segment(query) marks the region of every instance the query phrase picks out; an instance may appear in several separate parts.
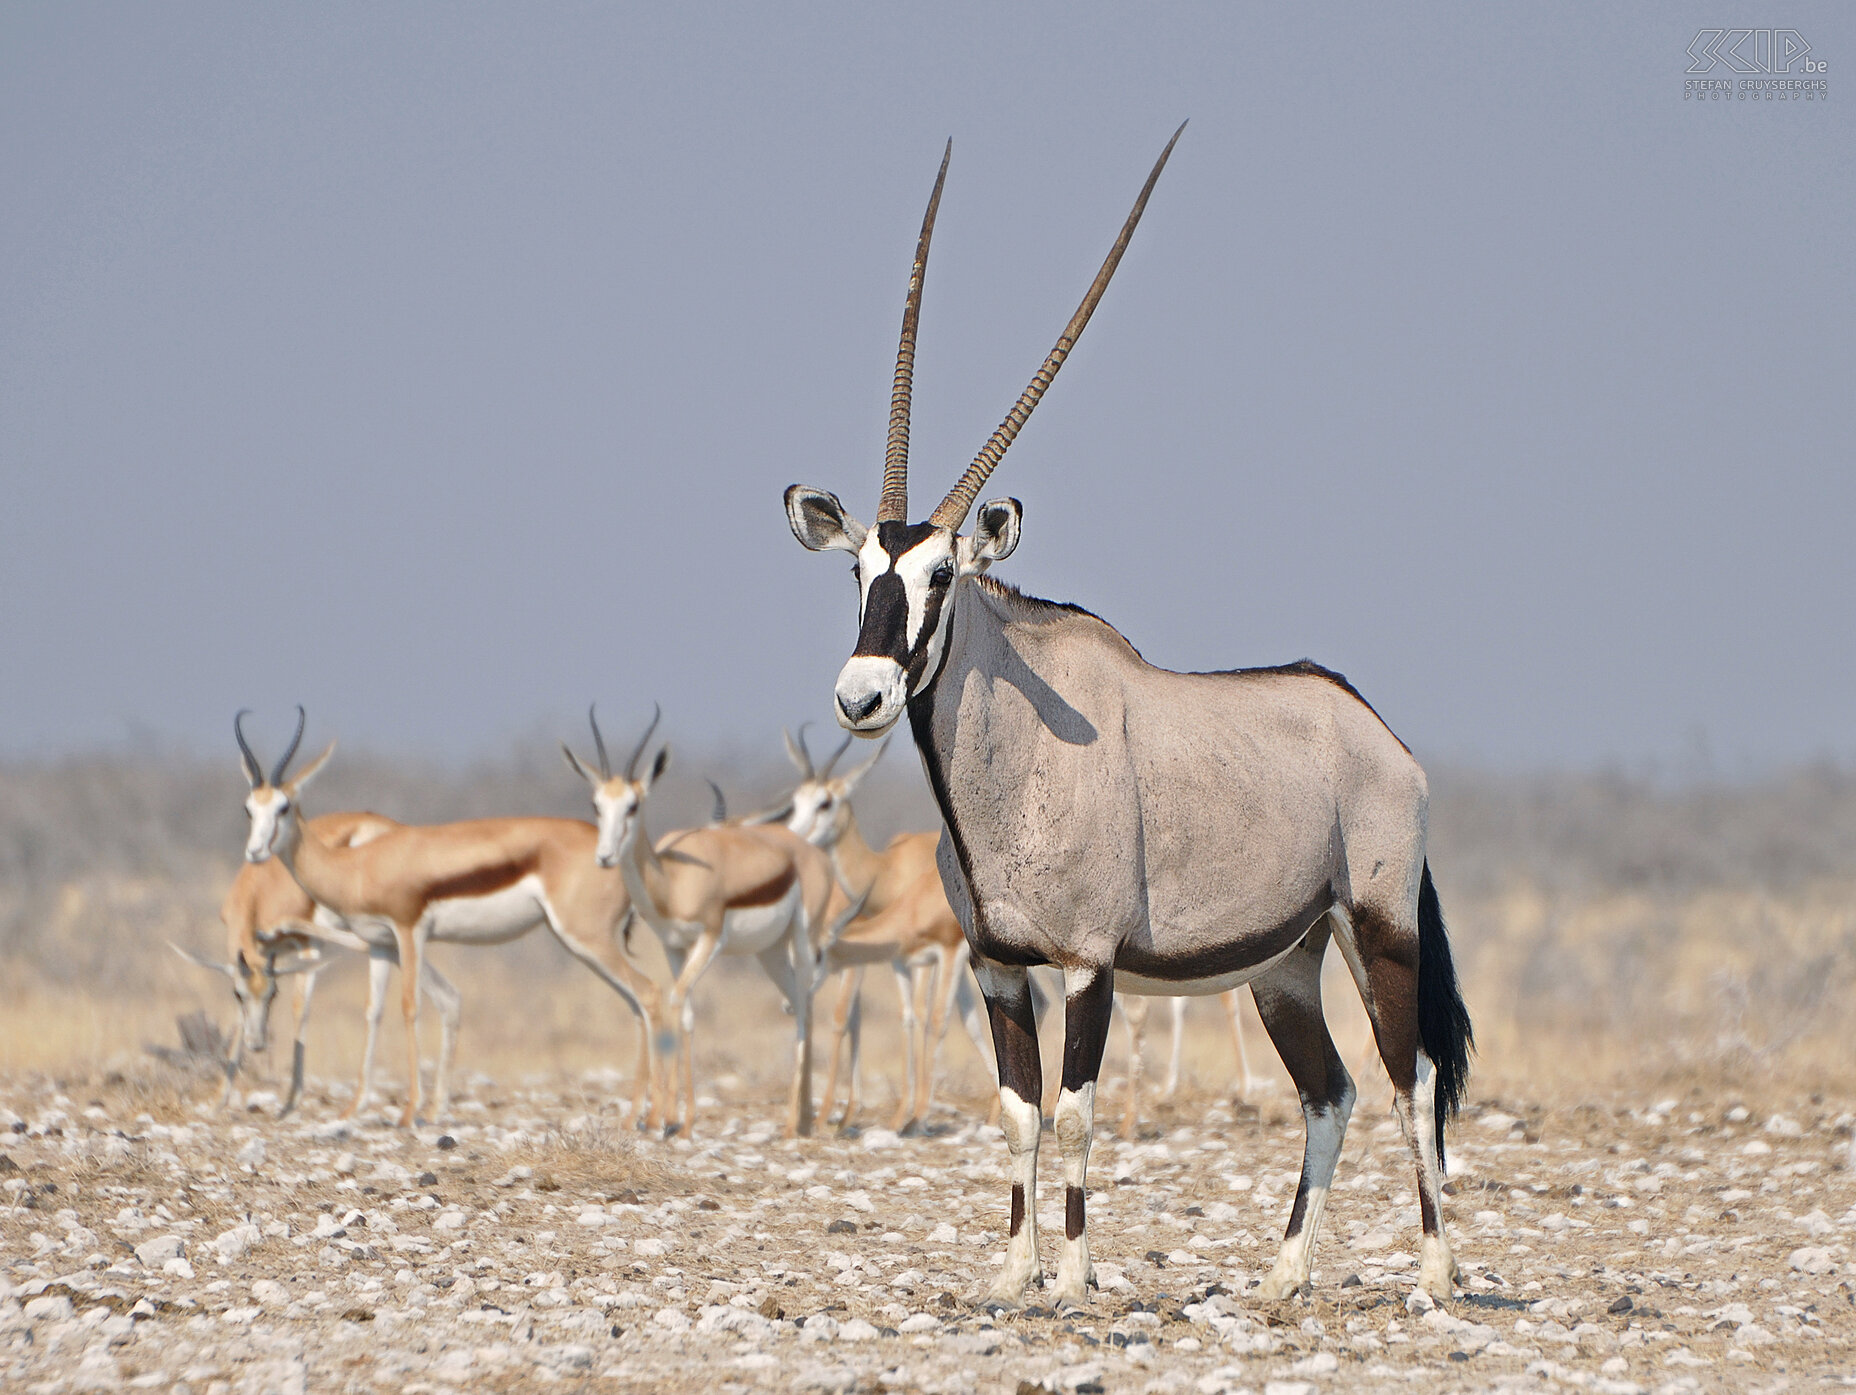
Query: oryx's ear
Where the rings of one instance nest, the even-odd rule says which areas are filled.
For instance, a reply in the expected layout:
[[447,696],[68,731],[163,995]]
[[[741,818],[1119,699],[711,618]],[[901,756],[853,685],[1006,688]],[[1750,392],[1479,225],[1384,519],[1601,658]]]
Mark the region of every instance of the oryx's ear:
[[332,739],[321,753],[290,780],[284,788],[293,796],[298,795],[321,770],[332,756],[337,743]]
[[651,767],[645,781],[645,786],[648,791],[660,779],[667,769],[670,763],[671,748],[667,745],[660,749],[652,763]]
[[170,941],[170,947],[184,959],[200,967],[235,978],[238,972],[235,966],[230,963],[211,960]]
[[1023,508],[1019,500],[1008,497],[987,502],[979,508],[973,534],[959,539],[961,574],[975,574],[992,563],[1009,557],[1016,547],[1019,539]]
[[829,491],[794,484],[786,490],[785,502],[791,528],[798,541],[810,551],[835,549],[857,554],[868,532],[864,525],[846,513],[839,499]]
[[603,783],[600,777],[583,763],[563,741],[561,748],[565,760],[569,768],[581,776],[595,789],[599,788]]

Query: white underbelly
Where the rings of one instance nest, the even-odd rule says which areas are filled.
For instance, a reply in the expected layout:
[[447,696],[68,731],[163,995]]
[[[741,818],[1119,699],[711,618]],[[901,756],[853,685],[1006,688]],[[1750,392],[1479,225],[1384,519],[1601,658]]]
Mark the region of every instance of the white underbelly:
[[721,952],[731,954],[759,954],[779,942],[799,912],[802,889],[797,879],[779,900],[768,905],[734,910],[724,913]]
[[1244,985],[1265,974],[1302,945],[1298,939],[1275,956],[1245,968],[1208,978],[1184,980],[1169,980],[1150,978],[1121,971],[1115,973],[1115,991],[1138,995],[1175,997],[1210,996]]
[[539,878],[532,875],[490,894],[433,901],[426,909],[430,940],[452,943],[485,945],[504,942],[518,937],[545,922],[544,889]]

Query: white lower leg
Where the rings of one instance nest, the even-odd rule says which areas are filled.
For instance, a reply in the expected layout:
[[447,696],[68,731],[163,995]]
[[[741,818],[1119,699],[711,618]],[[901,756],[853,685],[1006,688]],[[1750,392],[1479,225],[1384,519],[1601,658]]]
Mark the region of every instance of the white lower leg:
[[1421,1050],[1417,1053],[1415,1082],[1408,1108],[1399,1112],[1417,1157],[1422,1215],[1430,1217],[1422,1242],[1418,1285],[1434,1298],[1451,1298],[1459,1272],[1445,1236],[1442,1212],[1442,1170],[1438,1159],[1437,1137],[1438,1123],[1435,1110],[1435,1072],[1431,1060]]
[[369,996],[366,1011],[363,1056],[356,1096],[347,1113],[350,1118],[365,1110],[371,1100],[373,1071],[380,1024],[384,1013],[386,989],[393,962],[386,957],[369,957]]
[[1053,1126],[1060,1147],[1065,1184],[1065,1230],[1057,1270],[1056,1301],[1083,1303],[1092,1271],[1085,1219],[1086,1172],[1093,1131],[1093,1113],[1096,1084],[1090,1080],[1078,1090],[1061,1089]]
[[1009,1087],[1000,1087],[1001,1125],[1009,1151],[1012,1186],[1012,1220],[1015,1227],[1009,1239],[1005,1266],[990,1295],[995,1300],[1018,1303],[1027,1284],[1042,1277],[1037,1241],[1036,1203],[1037,1157],[1042,1121],[1038,1102],[1025,1100]]
[[461,1012],[461,993],[435,969],[427,967],[426,971],[426,986],[440,1015],[441,1040],[434,1081],[434,1121],[441,1121],[448,1115],[451,1072],[456,1049]]
[[1297,1227],[1285,1238],[1270,1274],[1265,1278],[1259,1292],[1266,1299],[1288,1298],[1309,1281],[1315,1244],[1336,1165],[1342,1146],[1352,1101],[1351,1090],[1338,1106],[1322,1105],[1305,1110],[1307,1141],[1302,1182],[1291,1224]]

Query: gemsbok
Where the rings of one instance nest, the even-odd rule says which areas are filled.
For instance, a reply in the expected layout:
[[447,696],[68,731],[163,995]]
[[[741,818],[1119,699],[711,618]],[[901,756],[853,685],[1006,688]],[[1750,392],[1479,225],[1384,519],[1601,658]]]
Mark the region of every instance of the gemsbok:
[[861,909],[861,900],[833,913],[844,901],[824,855],[780,824],[717,824],[671,833],[654,844],[645,828],[645,801],[669,765],[669,746],[661,747],[642,777],[636,770],[662,715],[659,708],[619,775],[612,773],[594,711],[588,711],[598,758],[597,768],[587,765],[563,742],[562,751],[570,767],[588,782],[599,824],[594,856],[601,869],[619,869],[637,915],[659,936],[673,978],[658,1012],[657,1055],[668,1063],[664,1088],[677,1094],[676,1126],[687,1135],[694,1121],[693,989],[716,955],[755,955],[795,1018],[795,1058],[786,1129],[788,1136],[809,1136],[813,1129],[811,1007],[825,949]]
[[945,159],[919,237],[903,318],[880,503],[872,527],[855,520],[831,492],[795,484],[785,494],[789,525],[805,548],[849,552],[860,597],[858,639],[834,686],[839,724],[867,738],[885,734],[906,714],[947,831],[938,851],[948,897],[965,926],[992,1024],[1012,1178],[1010,1240],[992,1301],[1016,1304],[1040,1269],[1035,1196],[1042,1074],[1026,967],[1049,963],[1063,970],[1067,1006],[1062,1081],[1054,1122],[1065,1178],[1065,1233],[1056,1272],[1056,1301],[1083,1302],[1091,1274],[1084,1192],[1095,1092],[1114,989],[1165,995],[1214,993],[1250,981],[1262,1019],[1298,1088],[1307,1130],[1303,1171],[1283,1243],[1258,1296],[1284,1298],[1308,1282],[1317,1232],[1355,1092],[1323,1018],[1318,973],[1329,938],[1338,942],[1364,1000],[1415,1163],[1423,1233],[1419,1284],[1436,1298],[1451,1294],[1456,1273],[1439,1204],[1443,1125],[1464,1093],[1471,1034],[1426,857],[1427,779],[1410,752],[1344,678],[1307,661],[1274,668],[1179,674],[1152,666],[1109,624],[1079,607],[1034,599],[983,575],[1018,545],[1023,506],[1009,497],[981,504],[972,534],[960,533],[977,495],[1072,349],[1117,266],[1180,132],[1173,134],[1078,310],[1009,414],[926,521],[911,524],[907,496],[909,401],[921,289]]
[[[803,777],[780,812],[788,828],[829,855],[836,878],[847,893],[864,897],[864,912],[833,942],[825,967],[827,973],[843,971],[833,1014],[824,1103],[827,1120],[835,1104],[842,1051],[847,1034],[850,1042],[849,1085],[843,1123],[849,1124],[856,1111],[861,1042],[860,979],[866,966],[887,962],[895,974],[901,1006],[905,1054],[905,1082],[890,1127],[899,1132],[926,1124],[932,1108],[935,1058],[951,1012],[966,982],[968,950],[965,935],[946,898],[936,860],[937,833],[900,833],[879,854],[863,839],[850,798],[887,747],[842,776],[833,773],[851,738],[819,768],[813,762],[801,728],[797,741],[787,736],[787,753]],[[960,1015],[984,1060],[987,1056],[976,1002]]]
[[[235,718],[235,734],[251,789],[245,801],[250,821],[246,861],[261,864],[276,856],[309,898],[366,943],[370,957],[369,1021],[360,1082],[346,1117],[358,1115],[371,1097],[374,1048],[386,977],[396,961],[401,969],[401,1007],[407,1035],[408,1087],[399,1127],[409,1127],[418,1116],[421,1087],[417,1025],[428,941],[474,946],[502,945],[546,924],[564,948],[618,994],[636,1017],[639,1049],[632,1118],[648,1122],[657,986],[628,959],[622,942],[631,906],[622,879],[603,873],[594,863],[595,829],[581,820],[537,817],[485,819],[426,826],[398,825],[364,843],[344,848],[324,840],[300,813],[300,794],[331,757],[334,741],[290,780],[284,778],[304,733],[304,715],[299,706],[296,733],[282,757],[267,776],[242,733],[243,711]],[[442,1118],[448,1105],[448,1068],[456,1037],[447,1031],[434,1081],[435,1115]]]

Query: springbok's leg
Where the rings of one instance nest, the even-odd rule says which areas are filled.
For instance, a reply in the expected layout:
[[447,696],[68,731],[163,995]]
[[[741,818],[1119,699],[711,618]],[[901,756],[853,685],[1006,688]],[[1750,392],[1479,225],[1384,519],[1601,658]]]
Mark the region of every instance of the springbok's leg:
[[811,1091],[810,1000],[817,967],[812,961],[809,938],[801,945],[804,933],[803,925],[798,925],[779,942],[765,950],[758,957],[764,970],[780,990],[795,1018],[794,1074],[790,1089],[786,1137],[810,1137],[814,1121]]
[[423,982],[422,970],[424,943],[428,930],[422,923],[409,927],[395,927],[401,963],[401,1005],[407,1045],[407,1091],[405,1103],[398,1120],[398,1128],[411,1128],[418,1117],[421,1100],[421,1071],[418,1020]]
[[433,1122],[439,1122],[448,1116],[451,1072],[457,1041],[461,1010],[461,995],[454,985],[428,959],[423,960],[422,969],[425,992],[430,995],[440,1016],[441,1032],[440,1052],[435,1069],[433,1088],[434,1097]]
[[568,952],[613,990],[631,1011],[637,1024],[639,1041],[631,1113],[634,1125],[642,1121],[654,1078],[655,1022],[658,994],[656,985],[634,965],[622,946],[621,937],[608,925],[585,927],[563,916],[552,903],[544,906],[548,926]]
[[1122,1138],[1132,1141],[1137,1138],[1140,1118],[1139,1099],[1144,1073],[1144,1035],[1150,1009],[1150,999],[1137,995],[1121,995],[1113,1000],[1122,1015],[1128,1040],[1127,1095],[1121,1127]]
[[938,958],[912,965],[911,974],[917,1028],[916,1067],[909,1107],[911,1128],[919,1129],[927,1124],[926,1098],[929,1093],[935,1053],[935,1040],[933,1035],[935,978]]
[[1267,1301],[1288,1298],[1309,1281],[1316,1238],[1355,1096],[1354,1086],[1327,1029],[1322,1009],[1320,975],[1329,929],[1324,919],[1287,958],[1252,985],[1260,1017],[1296,1085],[1304,1111],[1306,1135],[1302,1173],[1282,1246],[1270,1274],[1264,1278],[1257,1295]]
[[1026,1285],[1042,1276],[1037,1244],[1036,1209],[1037,1155],[1042,1123],[1040,1108],[1043,1084],[1036,1022],[1026,968],[977,959],[973,963],[988,1007],[1000,1083],[1000,1121],[1010,1156],[1011,1184],[1010,1236],[1004,1269],[989,1292],[990,1301],[1012,1305],[1020,1303]]
[[1337,936],[1362,996],[1394,1094],[1394,1108],[1415,1161],[1423,1236],[1418,1285],[1436,1299],[1451,1298],[1459,1273],[1442,1226],[1442,1186],[1434,1069],[1419,1040],[1419,932],[1415,924],[1403,929],[1392,916],[1365,906],[1354,906],[1349,914],[1335,914]]
[[912,971],[904,959],[897,958],[890,961],[898,992],[905,1057],[902,1086],[898,1093],[898,1104],[890,1125],[892,1130],[900,1132],[910,1124],[917,1062],[916,1051],[918,1018],[914,996]]
[[1239,1099],[1247,1099],[1260,1082],[1252,1073],[1248,1056],[1242,1019],[1243,988],[1234,988],[1221,993],[1221,1001],[1226,1011],[1234,1044],[1241,1081]]
[[837,1114],[837,1094],[841,1064],[848,1034],[853,1031],[860,998],[861,968],[850,968],[839,973],[837,993],[833,1006],[827,1075],[822,1102],[822,1114],[827,1123],[849,1124],[855,1104],[854,1090],[847,1100],[843,1116]]
[[[687,1136],[693,1129],[694,1102],[693,1067],[694,987],[719,949],[722,931],[719,924],[703,930],[689,950],[670,954],[673,982],[665,1000],[663,1018],[659,1029],[658,1056],[671,1062],[675,1104],[679,1117],[669,1126],[679,1128]],[[675,1079],[680,1067],[681,1080]]]
[[[949,971],[955,979],[955,1000],[962,1024],[985,1070],[992,1071],[994,1067],[992,1045],[982,999],[975,992],[975,978],[970,969],[971,951],[963,939],[956,950],[956,957]],[[989,1101],[986,1123],[994,1126],[999,1118],[999,1097],[995,1091]]]
[[[1086,1170],[1093,1132],[1093,1115],[1096,1086],[1115,1001],[1112,969],[1065,969],[1066,1008],[1062,1084],[1053,1126],[1060,1150],[1065,1182],[1065,1232],[1057,1270],[1055,1301],[1059,1304],[1086,1302],[1086,1290],[1093,1277],[1086,1230]],[[1139,1017],[1145,1018],[1145,998]]]
[[931,1117],[939,1054],[960,980],[959,975],[964,973],[964,956],[943,951],[937,954],[934,962],[933,1003],[925,1043],[926,1061],[923,1093],[917,1107],[917,1116],[925,1125]]
[[355,1097],[348,1109],[339,1117],[352,1120],[359,1116],[370,1100],[376,1047],[385,1005],[387,982],[396,961],[392,948],[375,947],[369,949],[369,994],[365,1017],[365,1033],[362,1063]]
[[279,1119],[289,1116],[299,1103],[304,1081],[306,1052],[306,1036],[309,1014],[319,969],[311,969],[300,975],[293,991],[293,1023],[291,1080],[287,1095],[278,1113]]
[[1171,1014],[1171,1039],[1167,1074],[1161,1092],[1162,1098],[1171,1100],[1177,1094],[1181,1076],[1185,1019],[1187,1000],[1183,995],[1169,999]]
[[234,1003],[239,1009],[233,1032],[233,1037],[222,1066],[224,1077],[224,1086],[216,1108],[223,1111],[229,1108],[236,1092],[236,1078],[243,1065],[245,1034],[245,1022],[243,1004]]

